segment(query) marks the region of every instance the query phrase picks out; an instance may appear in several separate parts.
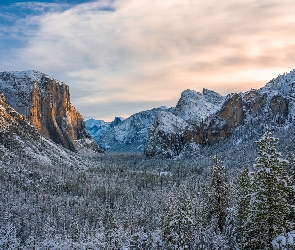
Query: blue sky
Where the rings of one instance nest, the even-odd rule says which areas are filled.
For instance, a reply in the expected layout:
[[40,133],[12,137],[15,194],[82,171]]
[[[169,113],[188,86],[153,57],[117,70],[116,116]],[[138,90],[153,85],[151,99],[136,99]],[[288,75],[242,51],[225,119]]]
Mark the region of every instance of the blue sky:
[[229,0],[225,1],[209,0],[121,0],[78,1],[0,1],[0,71],[16,71],[32,69],[43,72],[70,85],[71,101],[86,119],[93,117],[99,119],[112,120],[114,116],[126,117],[136,112],[160,106],[175,106],[183,90],[190,89],[198,91],[207,88],[225,95],[232,92],[238,92],[261,87],[272,78],[295,68],[295,2],[291,0]]
[[64,3],[73,4],[77,4],[89,2],[91,1],[83,0],[55,0],[57,1],[51,0],[44,0],[40,1],[36,0],[25,1],[25,0],[20,1],[14,0],[1,0],[0,5],[9,5],[19,2],[35,2],[52,3]]

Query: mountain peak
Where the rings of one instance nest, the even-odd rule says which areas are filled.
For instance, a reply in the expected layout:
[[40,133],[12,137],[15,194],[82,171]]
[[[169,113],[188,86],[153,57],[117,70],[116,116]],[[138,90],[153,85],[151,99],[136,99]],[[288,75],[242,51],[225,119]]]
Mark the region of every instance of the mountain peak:
[[175,115],[181,117],[184,121],[199,122],[217,111],[221,106],[226,98],[213,91],[207,89],[203,89],[203,93],[197,92],[193,90],[187,89],[181,93],[181,97],[177,104],[175,111]]
[[261,92],[276,92],[281,94],[285,96],[290,96],[295,97],[295,69],[287,73],[285,73],[275,78],[268,82],[265,86],[260,89]]
[[[81,144],[81,142],[89,142],[85,139],[92,139],[85,127],[84,121],[80,113],[74,108],[70,102],[69,86],[52,78],[45,74],[34,70],[30,70],[26,71],[11,71],[0,72],[0,88],[5,95],[8,104],[12,107],[19,113],[25,116],[32,125],[43,135],[57,143],[63,145],[64,147],[73,151],[77,151]],[[98,146],[96,151],[99,151]],[[91,149],[92,151],[93,145],[92,144]]]

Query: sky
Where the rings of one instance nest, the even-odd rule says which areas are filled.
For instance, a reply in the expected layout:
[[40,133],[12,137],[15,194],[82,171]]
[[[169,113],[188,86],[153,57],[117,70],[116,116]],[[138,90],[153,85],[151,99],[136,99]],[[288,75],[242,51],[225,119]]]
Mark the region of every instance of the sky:
[[0,0],[0,71],[38,70],[69,85],[72,103],[85,119],[93,118],[111,121],[116,116],[127,117],[137,112],[161,106],[171,107],[176,105],[182,91],[189,89],[201,92],[204,87],[224,95],[262,87],[271,79],[295,68],[295,0],[289,0],[153,0],[98,0],[88,1],[76,0],[18,1]]

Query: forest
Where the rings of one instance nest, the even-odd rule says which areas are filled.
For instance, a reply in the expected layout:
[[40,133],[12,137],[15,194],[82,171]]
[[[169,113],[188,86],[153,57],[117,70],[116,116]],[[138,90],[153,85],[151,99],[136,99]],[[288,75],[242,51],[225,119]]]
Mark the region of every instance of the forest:
[[0,201],[0,249],[94,249],[139,249],[166,249],[170,250],[191,249],[203,250],[222,249],[295,249],[295,214],[294,210],[295,200],[294,190],[295,182],[295,155],[291,152],[278,152],[278,140],[269,130],[256,143],[256,155],[240,152],[240,157],[252,157],[246,165],[228,166],[225,154],[208,152],[212,154],[207,160],[191,157],[179,159],[145,158],[141,153],[108,153],[104,155],[90,156],[84,158],[86,167],[67,165],[45,165],[33,160],[28,161],[24,159],[18,162],[1,162],[0,169],[1,188]]

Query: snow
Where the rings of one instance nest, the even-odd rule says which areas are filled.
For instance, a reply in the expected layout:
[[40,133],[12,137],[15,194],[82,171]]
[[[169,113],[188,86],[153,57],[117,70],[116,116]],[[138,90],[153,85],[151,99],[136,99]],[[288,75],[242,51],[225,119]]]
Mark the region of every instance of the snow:
[[177,116],[169,112],[161,111],[158,114],[156,122],[157,122],[157,129],[163,131],[167,134],[172,133],[178,133],[182,132],[189,126],[184,120]]
[[170,177],[174,174],[170,171],[163,171],[158,173],[160,174],[158,175],[163,176],[169,176]]
[[226,98],[213,91],[208,90],[204,88],[203,93],[188,89],[182,92],[181,97],[176,107],[175,115],[181,118],[186,121],[191,121],[195,122],[197,121],[199,122],[203,120],[220,109]]
[[29,115],[29,109],[32,97],[32,93],[34,89],[39,89],[43,95],[47,98],[49,97],[47,91],[45,89],[44,83],[45,79],[49,80],[53,80],[56,84],[61,86],[65,86],[65,84],[56,80],[55,80],[47,75],[37,71],[31,70],[26,71],[10,71],[0,72],[0,88],[4,93],[6,97],[7,102],[17,110],[18,112],[27,116]]
[[106,122],[100,120],[90,119],[85,121],[86,127],[88,131],[96,141],[99,145],[99,146],[105,150],[116,151],[135,151],[133,152],[143,151],[144,149],[145,142],[147,138],[149,129],[159,111],[166,110],[165,107],[162,107],[153,109],[140,112],[133,115],[125,119],[121,117],[116,117],[112,123]]
[[272,241],[273,249],[276,250],[286,250],[293,246],[294,249],[295,245],[295,230],[290,232],[285,235],[281,235],[277,237]]

